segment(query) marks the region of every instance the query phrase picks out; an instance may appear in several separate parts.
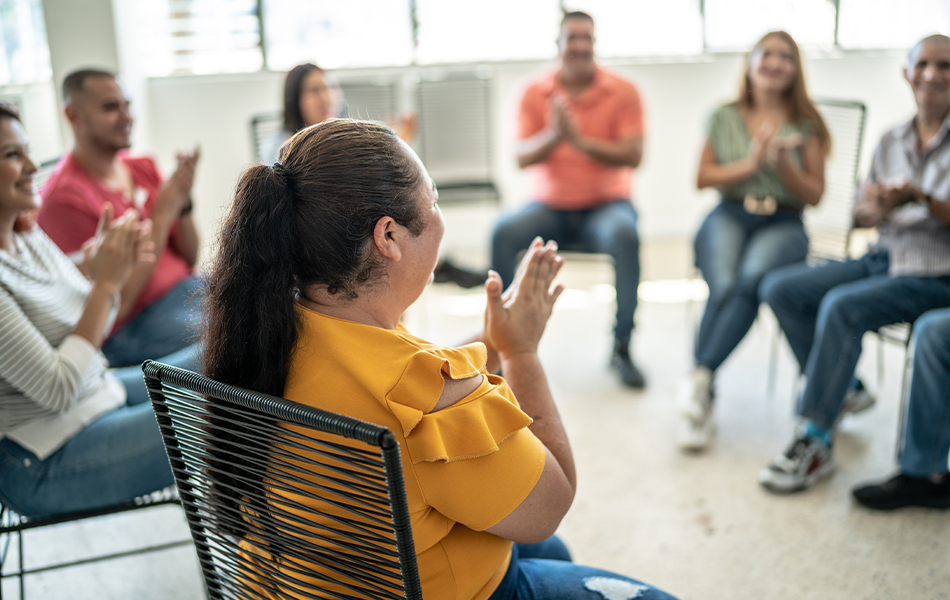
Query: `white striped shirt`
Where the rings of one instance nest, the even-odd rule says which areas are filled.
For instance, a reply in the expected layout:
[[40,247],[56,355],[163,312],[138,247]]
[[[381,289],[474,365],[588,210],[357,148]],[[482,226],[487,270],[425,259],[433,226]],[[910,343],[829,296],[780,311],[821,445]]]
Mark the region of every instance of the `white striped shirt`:
[[[885,134],[876,150],[867,179],[868,183],[899,183],[905,180],[938,200],[950,201],[950,115],[948,115],[938,133],[923,151],[918,151],[918,138],[913,120],[895,128]],[[950,275],[950,226],[932,216],[928,208],[922,204],[912,203],[895,209],[880,227],[881,234],[877,245],[889,250],[890,276],[920,276],[929,277]]]
[[72,333],[83,312],[91,286],[74,265],[37,226],[30,232],[13,236],[18,250],[13,254],[0,250],[0,400],[0,437],[9,437],[43,459],[57,449],[87,424],[102,414],[124,404],[125,396],[124,388],[108,371],[104,356],[88,341]]

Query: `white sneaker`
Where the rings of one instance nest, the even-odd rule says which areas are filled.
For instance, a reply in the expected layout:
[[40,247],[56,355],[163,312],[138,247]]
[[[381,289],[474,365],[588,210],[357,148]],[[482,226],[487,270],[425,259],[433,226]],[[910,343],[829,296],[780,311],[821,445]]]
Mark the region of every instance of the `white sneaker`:
[[817,439],[799,434],[784,453],[772,460],[759,474],[758,478],[761,485],[773,493],[786,494],[803,490],[811,487],[820,480],[833,472],[835,465],[832,449]]
[[710,443],[715,433],[715,424],[713,418],[712,403],[713,397],[712,384],[713,376],[712,371],[704,367],[697,367],[689,381],[684,383],[679,391],[677,405],[681,416],[677,436],[677,443],[682,450],[695,452],[706,449]]

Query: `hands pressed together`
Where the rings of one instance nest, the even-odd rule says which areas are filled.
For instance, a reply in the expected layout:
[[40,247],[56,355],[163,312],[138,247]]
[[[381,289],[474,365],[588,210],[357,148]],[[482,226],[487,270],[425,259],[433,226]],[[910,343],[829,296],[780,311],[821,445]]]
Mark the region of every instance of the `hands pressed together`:
[[803,145],[803,137],[799,134],[794,134],[784,138],[776,137],[776,128],[771,122],[764,122],[754,136],[751,142],[748,157],[752,162],[757,170],[767,163],[778,164],[789,160],[788,152]]
[[502,356],[523,353],[535,353],[556,301],[564,289],[561,284],[551,287],[563,264],[563,258],[557,254],[557,244],[551,240],[545,244],[540,237],[534,240],[528,249],[509,288],[503,292],[501,278],[496,272],[490,272],[486,285],[487,303],[484,334],[486,344]]
[[126,282],[133,268],[140,263],[150,263],[155,261],[154,245],[150,238],[151,220],[140,220],[136,212],[130,209],[116,219],[112,219],[112,207],[107,203],[103,208],[95,237],[84,244],[82,270],[92,282],[103,286],[111,293],[117,293]]
[[166,211],[170,216],[177,218],[191,204],[192,190],[198,161],[200,157],[200,149],[196,148],[190,152],[180,152],[176,154],[176,168],[163,187],[156,201],[155,211]]
[[855,219],[858,226],[871,227],[888,218],[895,208],[908,204],[920,201],[924,196],[923,191],[907,181],[866,184],[862,187],[861,198],[855,210]]

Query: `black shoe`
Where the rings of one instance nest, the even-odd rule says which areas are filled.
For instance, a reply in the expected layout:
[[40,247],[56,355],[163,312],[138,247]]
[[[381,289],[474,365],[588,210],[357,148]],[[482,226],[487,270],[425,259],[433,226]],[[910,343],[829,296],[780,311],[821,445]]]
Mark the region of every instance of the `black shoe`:
[[892,510],[903,507],[916,506],[944,509],[950,508],[950,476],[944,475],[942,482],[936,483],[928,478],[913,477],[899,473],[887,481],[879,484],[865,486],[853,489],[852,493],[857,502],[866,507],[877,510]]
[[433,281],[436,283],[454,283],[464,288],[473,288],[484,284],[487,279],[487,272],[477,272],[456,266],[446,258],[438,263],[434,272],[434,277]]
[[645,379],[643,374],[640,370],[633,362],[630,356],[629,349],[629,340],[618,340],[615,341],[615,345],[611,359],[611,367],[617,370],[623,384],[629,387],[637,389],[641,389],[645,387]]

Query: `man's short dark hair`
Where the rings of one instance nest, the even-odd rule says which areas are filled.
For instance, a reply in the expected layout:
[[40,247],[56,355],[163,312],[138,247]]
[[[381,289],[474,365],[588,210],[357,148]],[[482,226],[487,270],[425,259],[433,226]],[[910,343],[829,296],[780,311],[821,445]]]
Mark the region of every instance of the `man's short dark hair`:
[[565,22],[570,19],[585,19],[589,21],[593,24],[594,20],[592,16],[588,13],[584,11],[577,10],[575,11],[568,11],[564,12],[560,25],[562,29]]
[[102,69],[90,68],[86,68],[71,72],[64,79],[62,88],[64,104],[68,104],[82,93],[87,79],[92,78],[105,77],[115,79],[116,73]]

